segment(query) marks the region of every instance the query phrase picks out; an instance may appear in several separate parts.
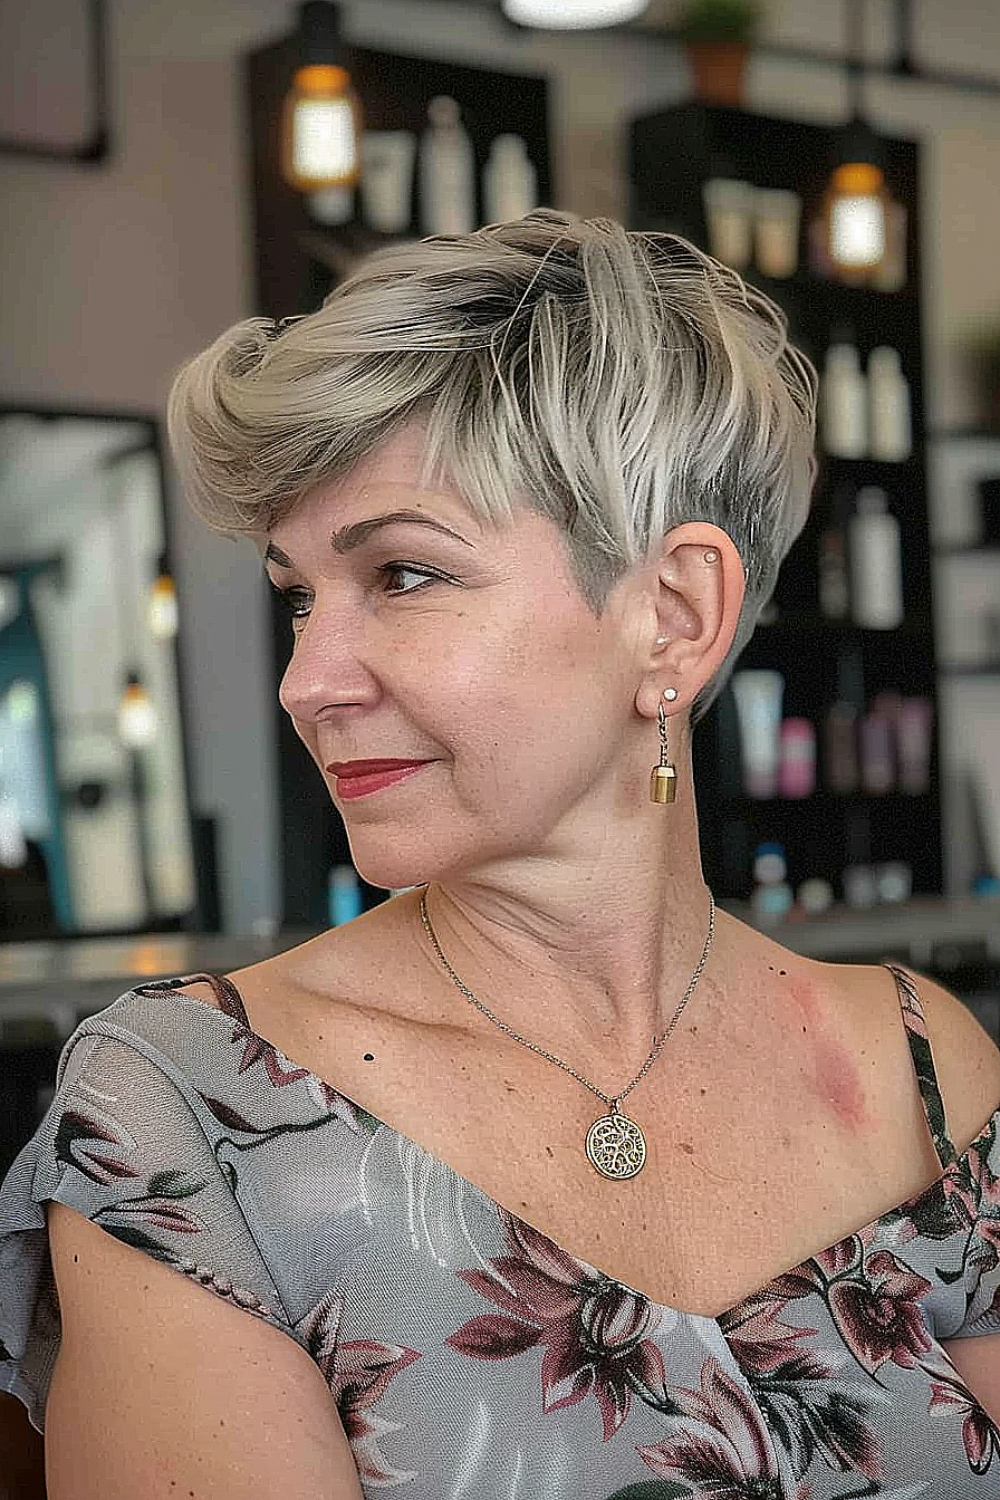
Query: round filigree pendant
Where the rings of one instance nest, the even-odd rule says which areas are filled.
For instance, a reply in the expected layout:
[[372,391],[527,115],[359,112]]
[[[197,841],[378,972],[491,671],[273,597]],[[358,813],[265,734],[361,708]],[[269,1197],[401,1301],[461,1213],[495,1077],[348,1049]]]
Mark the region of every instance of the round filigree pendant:
[[631,1178],[641,1170],[646,1156],[646,1142],[641,1130],[636,1123],[620,1112],[614,1110],[611,1114],[598,1118],[589,1129],[586,1140],[586,1153],[593,1166],[604,1176],[615,1180]]

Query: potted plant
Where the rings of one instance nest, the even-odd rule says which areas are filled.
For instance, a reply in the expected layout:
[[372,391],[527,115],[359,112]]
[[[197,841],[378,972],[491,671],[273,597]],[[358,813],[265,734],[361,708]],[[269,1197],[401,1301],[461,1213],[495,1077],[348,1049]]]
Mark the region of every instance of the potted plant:
[[696,96],[706,102],[734,106],[742,105],[744,79],[749,50],[763,11],[763,0],[685,0],[678,17],[678,31],[687,50]]

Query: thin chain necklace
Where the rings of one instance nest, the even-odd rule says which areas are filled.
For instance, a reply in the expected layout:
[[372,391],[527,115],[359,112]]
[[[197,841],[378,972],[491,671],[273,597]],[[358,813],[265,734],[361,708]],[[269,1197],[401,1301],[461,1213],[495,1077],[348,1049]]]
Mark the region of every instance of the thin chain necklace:
[[715,928],[715,903],[711,892],[708,930],[702,954],[688,986],[666,1030],[656,1043],[640,1072],[620,1094],[609,1098],[565,1062],[521,1036],[496,1016],[471,992],[454,971],[440,948],[428,916],[425,887],[420,900],[420,912],[424,927],[442,963],[459,989],[492,1022],[517,1041],[564,1069],[599,1097],[608,1107],[609,1113],[596,1119],[588,1131],[585,1146],[587,1157],[599,1173],[615,1180],[633,1177],[641,1170],[646,1158],[646,1142],[640,1127],[624,1113],[622,1101],[642,1079],[657,1057],[680,1017],[698,982],[712,946]]

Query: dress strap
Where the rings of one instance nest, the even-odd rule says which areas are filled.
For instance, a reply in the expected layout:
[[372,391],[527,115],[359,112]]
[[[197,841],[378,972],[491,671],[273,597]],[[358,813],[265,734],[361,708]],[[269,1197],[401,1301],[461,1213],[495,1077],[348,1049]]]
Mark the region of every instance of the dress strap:
[[883,965],[892,973],[896,983],[900,1001],[903,1021],[925,1113],[933,1141],[942,1167],[947,1167],[958,1158],[948,1132],[944,1106],[937,1079],[923,1010],[911,976],[896,965],[887,962]]

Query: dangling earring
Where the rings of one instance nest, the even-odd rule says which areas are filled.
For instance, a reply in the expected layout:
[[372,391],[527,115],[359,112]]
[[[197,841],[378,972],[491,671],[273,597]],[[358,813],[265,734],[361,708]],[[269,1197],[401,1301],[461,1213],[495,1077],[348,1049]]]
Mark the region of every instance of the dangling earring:
[[[666,720],[662,704],[658,708],[658,721],[661,745],[660,750],[660,763],[652,768],[650,784],[650,801],[661,804],[671,803],[675,801],[677,776],[675,766],[666,759],[668,754]],[[677,689],[672,687],[664,690],[663,696],[672,702],[677,696]]]

